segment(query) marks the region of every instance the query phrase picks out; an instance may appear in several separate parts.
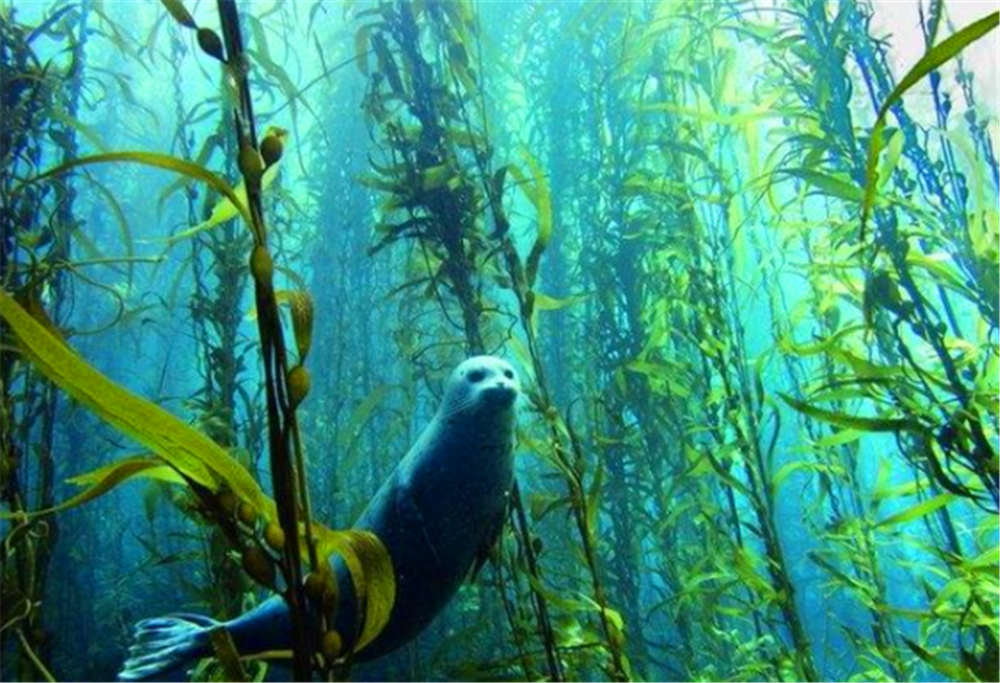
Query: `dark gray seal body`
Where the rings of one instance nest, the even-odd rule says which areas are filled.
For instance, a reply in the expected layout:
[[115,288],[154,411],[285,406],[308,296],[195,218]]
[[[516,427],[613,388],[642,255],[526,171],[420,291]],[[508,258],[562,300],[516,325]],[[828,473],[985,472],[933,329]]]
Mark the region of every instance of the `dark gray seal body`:
[[[374,532],[386,546],[394,567],[397,591],[389,622],[379,636],[356,655],[359,660],[373,659],[401,647],[426,627],[454,595],[473,567],[482,562],[503,526],[513,474],[512,453],[515,415],[514,404],[520,388],[515,371],[505,360],[489,356],[477,356],[462,362],[449,378],[442,403],[429,425],[378,491],[352,528]],[[285,600],[277,595],[232,621],[220,622],[197,615],[177,615],[141,621],[137,625],[134,645],[119,677],[123,680],[142,680],[168,672],[210,653],[208,630],[225,625],[241,655],[291,648],[290,620]],[[348,647],[357,639],[353,590],[344,564],[336,555],[332,561],[341,595],[335,625]]]

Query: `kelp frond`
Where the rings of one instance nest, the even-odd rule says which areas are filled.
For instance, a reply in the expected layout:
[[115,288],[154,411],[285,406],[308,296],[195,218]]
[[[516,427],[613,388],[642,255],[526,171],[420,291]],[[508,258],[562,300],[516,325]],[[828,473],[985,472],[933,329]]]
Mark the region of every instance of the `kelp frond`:
[[[92,367],[43,324],[36,320],[5,291],[0,290],[0,316],[9,325],[26,357],[52,382],[113,427],[151,450],[155,456],[127,459],[74,478],[74,483],[90,485],[85,492],[60,505],[33,514],[51,513],[92,500],[134,477],[154,478],[188,485],[218,495],[228,491],[268,520],[276,516],[276,505],[261,489],[249,472],[223,448],[167,411],[123,388]],[[317,550],[325,562],[333,552],[342,556],[350,571],[363,618],[361,636],[354,646],[356,652],[372,641],[386,625],[395,599],[395,583],[391,560],[382,542],[370,532],[336,531],[324,528],[314,522],[312,528],[317,541]],[[21,518],[24,513],[7,513],[6,518]]]

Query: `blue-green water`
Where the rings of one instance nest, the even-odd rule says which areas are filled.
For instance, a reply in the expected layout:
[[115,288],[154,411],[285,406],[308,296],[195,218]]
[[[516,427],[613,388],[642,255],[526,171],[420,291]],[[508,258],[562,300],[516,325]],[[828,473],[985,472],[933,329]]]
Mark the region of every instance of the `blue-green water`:
[[[180,657],[181,640],[163,640],[181,662],[160,680],[872,680],[998,680],[998,454],[1000,259],[996,3],[508,0],[126,2],[10,0],[0,3],[0,277],[3,287],[0,608],[3,680],[111,680],[121,671],[141,620],[182,612],[228,621],[283,592],[302,629],[281,622],[254,647],[235,630],[200,631],[198,657]],[[512,481],[490,488],[510,432],[493,440],[489,418],[448,414],[466,427],[430,479],[396,474],[391,488],[406,534],[348,532],[449,395],[447,377],[466,357],[501,356],[519,377]],[[426,615],[431,624],[384,655],[377,636]],[[442,609],[413,606],[466,570],[470,576]],[[506,511],[489,524],[476,521],[494,493]]]

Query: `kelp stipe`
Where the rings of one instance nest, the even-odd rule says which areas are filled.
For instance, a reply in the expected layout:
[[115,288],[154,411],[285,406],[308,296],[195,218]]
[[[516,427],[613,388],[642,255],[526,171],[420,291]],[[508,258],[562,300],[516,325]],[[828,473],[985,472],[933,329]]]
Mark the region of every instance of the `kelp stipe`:
[[[77,119],[85,71],[85,54],[89,9],[68,7],[51,11],[32,31],[19,24],[12,9],[0,17],[0,79],[4,84],[0,117],[5,123],[0,128],[3,174],[0,190],[0,271],[5,286],[25,287],[27,304],[40,311],[43,291],[53,319],[61,324],[67,312],[73,269],[69,261],[74,234],[80,226],[74,214],[76,188],[69,184],[15,195],[14,189],[40,159],[47,144],[53,146],[59,159],[74,158],[78,149],[77,135],[89,132]],[[4,426],[0,433],[0,498],[11,512],[54,505],[56,420],[63,414],[52,386],[30,375],[24,378],[23,392],[15,396],[13,388],[18,376],[9,352],[4,349],[0,363],[0,418]],[[42,522],[22,521],[13,525],[4,539],[0,571],[2,575],[4,612],[0,629],[0,642],[5,648],[14,634],[18,653],[15,666],[20,678],[54,680],[50,659],[52,639],[39,606],[45,600],[52,556],[59,538],[59,525],[55,519]],[[64,45],[66,63],[56,59],[42,64],[34,42],[44,36]],[[20,416],[36,415],[34,422]],[[54,220],[43,219],[50,212]],[[32,482],[31,470],[38,472]]]

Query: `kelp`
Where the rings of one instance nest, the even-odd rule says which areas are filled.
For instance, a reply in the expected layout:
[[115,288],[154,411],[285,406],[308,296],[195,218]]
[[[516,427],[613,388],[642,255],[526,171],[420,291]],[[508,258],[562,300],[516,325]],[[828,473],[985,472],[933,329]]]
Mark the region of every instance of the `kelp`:
[[[33,178],[30,182],[35,183],[57,176],[77,167],[102,163],[131,162],[172,171],[203,182],[221,194],[227,201],[220,204],[218,210],[220,214],[227,214],[225,218],[220,218],[214,222],[210,219],[208,228],[203,227],[195,232],[213,227],[224,220],[240,215],[250,227],[253,223],[246,205],[245,191],[243,197],[223,179],[200,165],[170,156],[152,152],[112,152],[70,160]],[[16,190],[22,191],[23,185]]]
[[884,143],[884,135],[887,115],[907,91],[931,73],[955,57],[966,47],[990,32],[1000,24],[1000,13],[995,12],[965,27],[937,45],[934,45],[900,81],[880,106],[870,137],[866,170],[859,241],[864,242],[865,236],[865,227],[874,202],[875,192],[879,179],[877,166]]
[[0,311],[34,365],[72,397],[93,411],[116,428],[149,448],[164,461],[196,483],[216,493],[224,483],[236,494],[266,514],[273,515],[274,510],[253,478],[220,447],[156,405],[145,401],[110,381],[86,363],[42,325],[36,321],[5,292],[0,292]]
[[[70,354],[58,355],[66,349],[59,341],[41,336],[10,298],[4,301],[8,323],[13,327],[16,320],[23,343],[27,334],[30,357],[54,378],[58,376],[67,391],[117,427],[151,447],[157,455],[183,474],[184,479],[200,497],[234,495],[269,518],[277,511],[274,502],[266,499],[249,474],[216,445],[151,404],[146,403],[108,382]],[[133,161],[176,171],[208,184],[225,197],[220,213],[241,214],[247,225],[255,229],[258,243],[264,238],[259,205],[252,217],[246,205],[254,200],[251,191],[241,198],[223,181],[201,166],[163,155],[147,153],[109,153],[81,159],[73,159],[31,181],[38,182],[84,164]],[[371,641],[385,624],[393,601],[393,577],[390,563],[387,569],[383,568],[370,593],[363,577],[353,576],[364,625],[356,649]],[[130,460],[102,470],[80,480],[95,482],[88,490],[55,509],[64,509],[93,499],[129,477],[149,475],[163,470],[147,461]],[[367,543],[319,529],[325,548],[345,554],[352,572],[361,571],[372,562],[388,562],[388,557],[377,538]],[[293,319],[299,350],[300,361],[305,359],[311,332],[311,315],[301,299],[296,302]],[[316,558],[311,521],[305,516],[304,539],[311,563],[326,562],[326,556]],[[259,562],[247,564],[248,550],[244,550],[244,564],[257,579],[269,583]],[[259,258],[254,264],[254,275],[259,278],[261,272]],[[351,553],[352,544],[359,545],[360,559]],[[301,590],[294,576],[289,591]],[[260,177],[244,179],[260,187]],[[248,170],[241,157],[241,171],[247,176]],[[215,224],[209,221],[209,228],[223,221],[216,216]],[[204,501],[211,517],[212,503]],[[207,34],[199,34],[204,44]],[[273,167],[269,180],[278,170]]]
[[[242,182],[233,189],[232,197],[225,194],[221,200],[215,204],[209,217],[204,221],[171,236],[167,241],[167,246],[173,246],[181,242],[195,237],[241,215],[245,210],[247,199],[245,184]],[[261,179],[261,189],[266,190],[274,181],[278,174],[279,166],[275,163],[265,171]]]
[[[182,482],[213,494],[231,493],[269,520],[277,515],[275,502],[265,495],[251,475],[228,453],[202,434],[158,406],[142,399],[113,382],[89,365],[51,332],[33,318],[6,291],[0,291],[0,314],[17,337],[20,348],[49,380],[118,430],[152,450],[156,457],[131,458],[73,478],[74,483],[91,485],[85,492],[54,508],[33,512],[32,515],[49,514],[88,502],[133,477],[153,478],[174,483]],[[380,540],[368,532],[332,531],[314,523],[312,531],[318,539],[317,550],[324,563],[333,552],[341,555],[347,563],[362,612],[363,626],[354,651],[370,643],[387,624],[394,600],[395,582],[391,560]],[[168,466],[175,475],[165,474],[164,465]],[[19,517],[16,513],[4,516]]]
[[[45,555],[49,521],[74,523],[70,558],[105,531],[89,522],[88,504],[125,480],[146,480],[140,531],[120,544],[149,558],[112,589],[95,588],[93,611],[118,620],[154,576],[222,617],[241,611],[255,598],[238,568],[247,543],[269,560],[250,572],[270,585],[308,565],[340,545],[354,568],[378,564],[375,539],[340,536],[313,523],[308,489],[322,517],[350,521],[411,439],[446,370],[463,353],[504,353],[521,366],[526,407],[518,418],[518,478],[510,518],[486,566],[412,649],[366,665],[365,678],[918,680],[929,677],[996,680],[997,172],[990,111],[976,101],[980,73],[965,50],[992,30],[994,15],[955,31],[943,1],[917,6],[925,53],[911,72],[893,77],[897,36],[880,37],[888,14],[866,2],[751,2],[545,3],[387,2],[348,5],[348,33],[325,4],[269,3],[210,28],[191,3],[168,0],[154,22],[139,21],[140,38],[100,1],[93,30],[78,30],[82,5],[49,8],[23,35],[76,46],[86,36],[127,64],[109,69],[72,58],[35,64],[25,92],[48,92],[68,64],[87,73],[82,112],[57,101],[37,131],[16,107],[4,134],[25,130],[61,152],[37,157],[15,141],[16,173],[4,178],[20,216],[4,287],[54,337],[63,329],[73,343],[170,338],[144,346],[139,378],[160,376],[161,395],[181,400],[198,431],[249,472],[273,471],[286,517],[239,524],[224,476],[194,458],[183,475],[152,448],[107,465],[101,434],[81,436],[61,404],[53,441],[34,433],[33,417],[56,406],[57,391],[12,349],[5,360],[4,392],[16,430],[5,459],[4,636],[23,649],[21,678],[60,674],[62,649],[48,650],[33,628],[43,614],[58,645],[67,620],[59,592],[25,591],[7,579]],[[94,108],[118,101],[125,136],[151,117],[143,97],[173,75],[176,126],[168,153],[225,181],[246,211],[194,174],[142,195],[170,225],[167,293],[133,291],[144,275],[134,245],[155,243],[133,218],[136,175],[91,189],[91,173],[37,174],[82,157],[72,139],[107,154],[123,136],[95,125]],[[295,129],[296,168],[263,170],[265,129],[285,115]],[[373,604],[356,626],[366,643],[384,611],[391,567],[354,589]],[[195,671],[200,678],[262,677],[265,670],[222,650]],[[80,452],[78,490],[58,503],[52,481],[70,473],[59,450],[67,436]],[[52,209],[85,188],[120,227],[108,243],[88,201],[67,212]],[[193,338],[163,334],[158,311],[184,303]],[[270,550],[276,527],[302,544],[294,559]],[[349,655],[334,666],[317,650],[307,664],[329,676],[347,675]],[[166,499],[198,524],[191,529],[156,511]],[[93,288],[109,297],[120,312],[89,311]],[[262,382],[254,378],[257,344],[244,322],[256,324],[264,360]],[[96,337],[80,338],[97,316],[113,322]],[[194,359],[190,373],[175,373],[181,348]],[[199,89],[221,72],[225,93]],[[57,278],[86,285],[84,293],[56,286]],[[41,513],[81,507],[66,519]]]
[[[3,168],[0,196],[4,208],[0,222],[0,270],[5,284],[22,283],[28,305],[40,312],[40,298],[45,295],[53,319],[61,323],[71,302],[74,283],[89,281],[70,260],[74,229],[79,226],[76,188],[69,184],[17,191],[22,180],[34,173],[43,152],[58,160],[77,156],[80,137],[92,133],[77,120],[89,74],[84,64],[90,9],[69,3],[64,7],[49,9],[35,28],[23,27],[10,13],[0,19],[0,78],[4,83],[0,115],[5,123],[0,138]],[[53,453],[58,424],[63,416],[51,386],[38,377],[27,376],[16,393],[10,383],[15,376],[11,353],[0,352],[0,419],[5,423],[0,433],[0,497],[9,510],[19,512],[54,505],[55,467]],[[15,522],[4,540],[0,571],[5,590],[2,605],[13,608],[13,614],[5,611],[0,639],[5,647],[15,634],[14,656],[5,659],[21,678],[53,679],[50,619],[39,606],[45,601],[52,562],[60,536],[60,525],[54,520]],[[42,35],[58,48],[44,62],[35,50]],[[121,223],[126,249],[130,249],[127,224]]]

